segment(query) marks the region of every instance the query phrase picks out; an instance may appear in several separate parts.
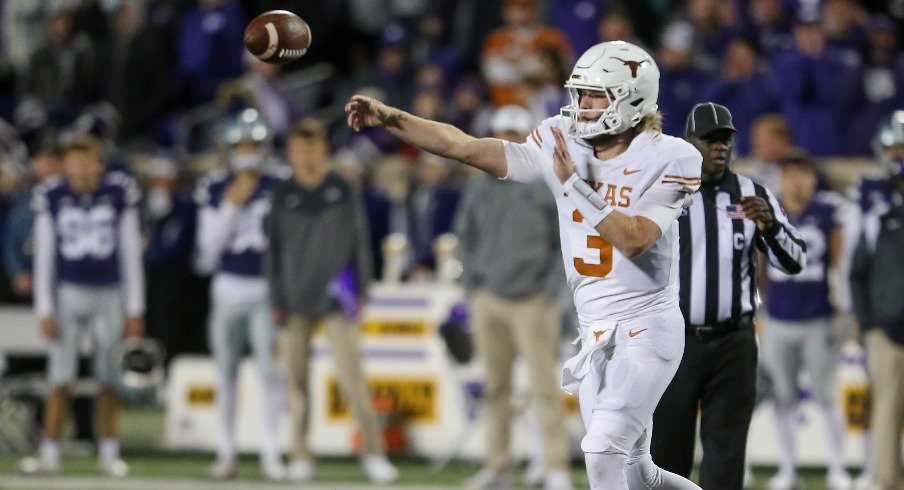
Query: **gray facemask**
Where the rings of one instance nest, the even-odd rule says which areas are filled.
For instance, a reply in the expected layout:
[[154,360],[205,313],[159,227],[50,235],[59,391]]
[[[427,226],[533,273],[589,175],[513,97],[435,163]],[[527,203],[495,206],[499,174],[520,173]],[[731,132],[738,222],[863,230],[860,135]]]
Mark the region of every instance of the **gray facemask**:
[[233,171],[245,171],[258,169],[263,165],[264,159],[262,155],[257,153],[253,153],[251,154],[234,154],[230,156],[230,166]]

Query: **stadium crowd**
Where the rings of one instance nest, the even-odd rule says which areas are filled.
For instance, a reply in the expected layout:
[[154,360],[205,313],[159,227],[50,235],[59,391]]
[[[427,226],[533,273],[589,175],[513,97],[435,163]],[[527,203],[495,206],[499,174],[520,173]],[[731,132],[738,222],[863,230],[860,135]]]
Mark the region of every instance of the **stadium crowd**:
[[[337,124],[338,106],[350,93],[363,90],[423,117],[446,121],[477,135],[488,135],[491,106],[514,103],[530,108],[538,122],[564,105],[563,81],[576,55],[597,42],[623,38],[652,49],[662,73],[659,103],[666,133],[681,135],[684,117],[695,102],[711,101],[725,105],[735,114],[737,154],[774,162],[781,137],[817,156],[869,155],[871,136],[882,118],[904,104],[904,54],[900,51],[902,14],[879,2],[760,0],[745,1],[619,2],[509,0],[329,1],[148,0],[143,2],[46,0],[30,2],[4,2],[0,62],[0,138],[3,149],[0,213],[5,248],[0,302],[17,302],[28,296],[27,263],[17,256],[28,221],[29,188],[53,170],[53,148],[69,134],[90,130],[107,140],[113,164],[141,174],[149,191],[148,157],[162,157],[174,162],[179,190],[191,187],[200,167],[218,150],[216,134],[221,123],[248,106],[258,109],[280,148],[293,121],[306,114],[332,121],[331,146],[338,151],[336,161],[344,174],[367,187],[374,252],[388,232],[408,233],[414,254],[411,269],[415,274],[432,266],[431,238],[450,230],[462,176],[451,175],[444,162],[418,154],[378,129],[355,135]],[[315,28],[310,53],[297,63],[282,67],[258,62],[245,53],[241,41],[246,18],[275,7],[297,11]],[[151,236],[146,265],[153,269],[191,248],[161,252]],[[328,74],[311,83],[311,70],[328,62]],[[427,204],[435,195],[434,217],[426,217]],[[398,168],[405,161],[417,161],[416,171]],[[767,114],[754,133],[753,122]]]
[[[61,149],[75,134],[92,133],[103,140],[106,164],[136,176],[140,184],[148,334],[164,341],[169,358],[183,352],[207,352],[204,323],[207,314],[206,279],[194,262],[198,204],[192,195],[201,174],[226,164],[228,152],[220,141],[230,121],[245,109],[255,108],[273,136],[272,160],[280,161],[296,121],[312,116],[328,124],[333,167],[346,179],[362,188],[376,274],[382,275],[383,243],[388,235],[402,233],[411,245],[402,274],[407,281],[431,278],[435,266],[434,239],[452,230],[468,173],[402,143],[382,127],[353,132],[345,127],[342,105],[352,93],[366,93],[420,117],[447,122],[478,136],[490,135],[494,107],[515,104],[527,108],[537,124],[568,102],[562,86],[577,55],[599,42],[625,39],[652,52],[661,72],[659,103],[665,133],[682,137],[687,113],[700,101],[724,104],[734,116],[737,155],[764,163],[778,163],[795,146],[816,157],[870,156],[875,129],[895,110],[904,107],[904,11],[899,2],[876,0],[696,0],[674,1],[634,0],[147,0],[1,0],[0,73],[0,304],[31,303],[35,187],[61,171]],[[313,42],[308,54],[296,63],[280,66],[260,62],[245,52],[242,40],[246,20],[276,7],[296,12],[311,25]],[[774,172],[760,181],[779,192],[778,174]]]

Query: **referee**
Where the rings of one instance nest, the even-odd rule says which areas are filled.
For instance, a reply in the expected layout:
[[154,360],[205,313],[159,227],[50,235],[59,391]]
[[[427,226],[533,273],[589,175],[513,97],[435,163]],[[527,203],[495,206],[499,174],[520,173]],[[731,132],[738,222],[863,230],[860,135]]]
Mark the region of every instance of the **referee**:
[[734,133],[731,114],[726,107],[711,102],[695,105],[687,119],[685,138],[703,154],[702,185],[691,206],[679,217],[680,255],[679,265],[680,305],[686,324],[685,352],[678,370],[655,410],[651,451],[655,463],[663,469],[688,477],[692,469],[698,407],[701,414],[700,433],[704,457],[700,469],[700,486],[705,489],[729,490],[742,488],[747,435],[754,405],[757,355],[753,318],[756,307],[757,249],[765,253],[775,267],[790,274],[800,273],[805,261],[805,246],[796,229],[791,226],[772,193],[761,185],[730,171]]

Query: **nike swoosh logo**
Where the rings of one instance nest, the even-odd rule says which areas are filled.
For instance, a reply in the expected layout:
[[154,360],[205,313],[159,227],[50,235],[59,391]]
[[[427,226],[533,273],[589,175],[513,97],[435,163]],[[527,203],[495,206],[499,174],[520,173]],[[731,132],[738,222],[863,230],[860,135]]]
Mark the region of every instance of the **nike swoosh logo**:
[[634,174],[642,171],[641,169],[633,170],[624,169],[622,173],[626,176]]
[[645,329],[635,330],[637,331],[631,330],[628,332],[628,336],[632,338],[638,335],[644,331],[648,329],[647,328],[643,328]]

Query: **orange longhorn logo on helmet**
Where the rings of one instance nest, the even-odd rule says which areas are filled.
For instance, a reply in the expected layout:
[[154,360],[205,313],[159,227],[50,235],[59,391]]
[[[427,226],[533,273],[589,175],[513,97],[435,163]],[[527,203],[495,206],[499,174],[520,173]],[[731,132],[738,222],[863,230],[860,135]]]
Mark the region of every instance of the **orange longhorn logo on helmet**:
[[632,78],[637,78],[637,72],[641,64],[645,63],[650,61],[648,60],[634,61],[630,60],[626,60],[616,57],[612,58],[623,62],[631,71]]

